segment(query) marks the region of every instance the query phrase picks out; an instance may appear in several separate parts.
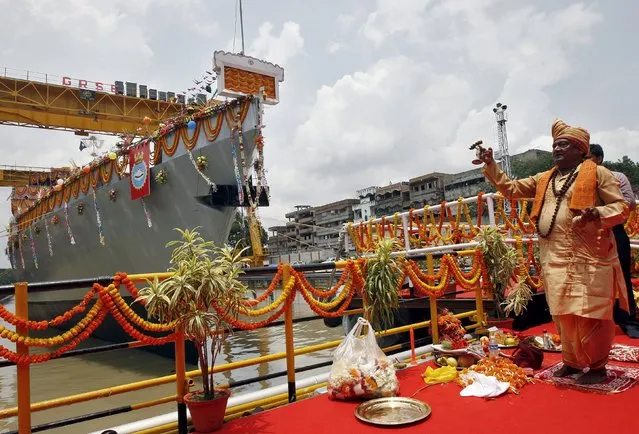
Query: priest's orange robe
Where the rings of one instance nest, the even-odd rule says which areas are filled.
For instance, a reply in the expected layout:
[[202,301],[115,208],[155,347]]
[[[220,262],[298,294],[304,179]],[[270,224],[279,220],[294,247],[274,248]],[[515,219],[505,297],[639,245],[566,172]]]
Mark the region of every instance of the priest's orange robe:
[[[546,238],[539,237],[541,274],[550,311],[561,335],[564,363],[579,369],[599,369],[605,366],[614,335],[613,308],[615,300],[618,296],[622,308],[628,310],[628,301],[616,248],[612,227],[625,221],[628,213],[618,182],[612,173],[604,167],[597,165],[597,186],[596,205],[601,221],[588,223],[584,226],[573,225],[573,219],[577,214],[570,210],[568,206],[574,189],[574,182],[561,201],[553,229]],[[484,167],[483,172],[488,179],[505,197],[515,199],[534,198],[540,174],[520,180],[510,180],[494,162]],[[551,183],[547,189],[537,225],[541,233],[547,234],[557,201]],[[561,188],[569,175],[556,175],[557,191]]]

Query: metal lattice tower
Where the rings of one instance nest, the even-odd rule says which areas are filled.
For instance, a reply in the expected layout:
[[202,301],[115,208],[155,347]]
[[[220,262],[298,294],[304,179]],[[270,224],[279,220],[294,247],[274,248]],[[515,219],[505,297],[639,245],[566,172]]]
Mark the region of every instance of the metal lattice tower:
[[495,108],[492,109],[495,114],[497,123],[497,136],[499,147],[499,158],[501,161],[501,169],[507,174],[509,178],[512,178],[511,160],[508,148],[508,143],[506,129],[507,115],[506,113],[507,105],[502,105],[501,103],[497,103]]

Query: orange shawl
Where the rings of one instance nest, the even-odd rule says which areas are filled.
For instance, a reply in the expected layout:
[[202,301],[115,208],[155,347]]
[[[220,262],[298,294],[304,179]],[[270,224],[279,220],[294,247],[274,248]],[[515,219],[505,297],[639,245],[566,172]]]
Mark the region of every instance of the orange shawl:
[[[597,164],[590,160],[586,160],[582,163],[574,183],[572,197],[569,204],[570,210],[583,210],[595,206],[596,202],[597,180]],[[537,222],[549,183],[556,167],[553,168],[541,174],[537,184],[535,196],[532,211],[530,217],[534,222]]]

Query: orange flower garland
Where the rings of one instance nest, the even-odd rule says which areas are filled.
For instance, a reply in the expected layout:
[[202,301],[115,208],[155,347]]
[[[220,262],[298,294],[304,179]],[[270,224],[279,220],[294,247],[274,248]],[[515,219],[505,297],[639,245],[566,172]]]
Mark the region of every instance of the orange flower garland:
[[5,347],[0,345],[0,356],[18,365],[25,365],[44,362],[59,357],[63,354],[74,349],[82,342],[88,338],[102,323],[108,312],[107,310],[101,309],[98,315],[86,329],[70,342],[53,352],[35,355],[19,355],[15,352],[10,350]]
[[254,299],[244,300],[241,302],[243,306],[251,307],[256,305],[264,301],[273,293],[280,283],[283,271],[283,263],[279,263],[277,272],[273,278],[266,291],[258,297]]
[[74,316],[86,310],[86,307],[91,299],[95,296],[96,291],[92,289],[84,296],[81,302],[62,315],[58,316],[52,320],[46,321],[26,321],[23,319],[17,317],[11,312],[7,310],[4,306],[0,305],[0,317],[6,322],[15,326],[25,328],[31,330],[37,330],[39,331],[48,329],[50,327],[55,328],[68,321]]
[[94,288],[98,290],[99,295],[106,308],[126,333],[131,337],[147,345],[163,345],[174,340],[175,336],[175,333],[169,335],[161,338],[150,337],[141,333],[131,325],[119,310],[111,296],[112,292],[117,290],[114,284],[110,284],[106,289],[99,284],[95,282]]
[[240,308],[240,313],[247,316],[252,317],[258,317],[266,314],[271,312],[277,308],[281,304],[286,302],[289,298],[294,287],[295,287],[296,279],[294,275],[291,275],[288,281],[285,283],[284,288],[280,296],[272,303],[262,308],[256,309],[252,309],[242,306]]
[[9,339],[11,342],[23,343],[28,346],[41,347],[50,347],[59,345],[71,339],[76,337],[93,322],[93,321],[102,308],[102,303],[98,299],[95,304],[81,321],[70,329],[62,334],[47,338],[33,338],[26,336],[22,336],[17,333],[0,326],[0,337]]

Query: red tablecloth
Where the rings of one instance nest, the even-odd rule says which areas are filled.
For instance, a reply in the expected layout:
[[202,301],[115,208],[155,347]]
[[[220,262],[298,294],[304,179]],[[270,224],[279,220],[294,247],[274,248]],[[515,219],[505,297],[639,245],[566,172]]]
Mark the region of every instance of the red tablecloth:
[[[639,410],[639,386],[618,394],[604,395],[560,388],[546,383],[527,384],[518,395],[509,394],[490,400],[480,398],[459,396],[460,386],[450,383],[426,388],[414,397],[431,405],[432,413],[428,419],[414,425],[394,429],[407,433],[444,433],[448,432],[501,433],[558,433],[562,434],[636,432]],[[388,432],[389,428],[382,428],[365,424],[355,418],[354,411],[358,403],[330,401],[325,394],[282,407],[229,422],[223,428],[221,433],[270,433],[283,434],[355,432],[361,434]],[[421,374],[428,364],[422,364],[398,372],[401,386],[400,396],[410,396],[424,384]],[[543,369],[556,363],[561,358],[560,354],[545,353]],[[628,338],[618,330],[615,342],[630,345],[639,345],[639,341]],[[522,334],[540,334],[543,328],[554,331],[553,325],[546,325],[526,331]],[[611,363],[625,365],[616,361]]]

